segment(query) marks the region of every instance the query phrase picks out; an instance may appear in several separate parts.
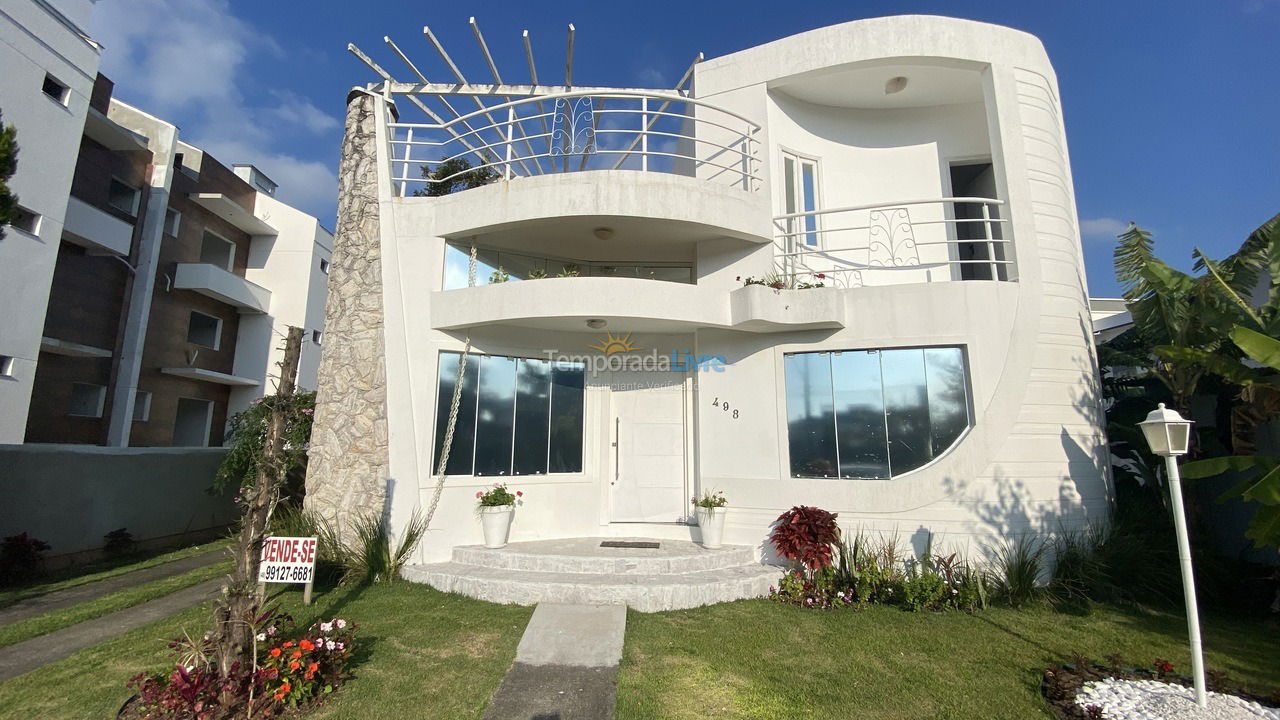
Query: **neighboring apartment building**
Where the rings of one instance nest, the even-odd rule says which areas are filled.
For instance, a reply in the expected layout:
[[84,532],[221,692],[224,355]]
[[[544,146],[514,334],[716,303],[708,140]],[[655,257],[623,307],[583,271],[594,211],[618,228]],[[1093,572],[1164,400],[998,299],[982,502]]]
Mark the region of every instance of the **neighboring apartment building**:
[[17,172],[8,182],[24,212],[0,240],[0,308],[6,309],[0,323],[0,443],[21,443],[25,434],[26,418],[43,334],[44,304],[31,302],[33,297],[44,298],[54,273],[80,140],[85,131],[98,127],[103,118],[89,107],[100,60],[100,47],[85,33],[92,5],[91,0],[22,0],[5,4],[0,11],[0,112],[4,123],[18,127],[20,151]]
[[[477,491],[503,480],[524,491],[511,539],[622,536],[696,540],[689,497],[722,490],[729,500],[725,540],[767,552],[770,524],[788,507],[803,503],[835,511],[846,528],[977,554],[990,544],[1026,534],[1047,535],[1107,516],[1110,497],[1096,363],[1062,111],[1054,72],[1038,39],[1010,28],[949,18],[910,16],[872,19],[823,28],[696,64],[676,90],[425,84],[396,82],[370,59],[384,81],[352,94],[344,168],[376,153],[376,175],[348,175],[339,208],[365,224],[340,237],[331,291],[335,296],[380,294],[385,350],[362,366],[365,320],[331,305],[308,489],[310,506],[335,515],[379,508],[375,499],[388,492],[393,523],[400,528],[417,508],[430,507],[462,349],[471,343],[444,488],[421,559],[435,562],[482,538],[473,510]],[[489,170],[495,182],[442,195],[441,161],[457,156]],[[422,567],[414,575],[444,587],[466,588],[451,578],[475,569],[454,564]],[[384,375],[386,430],[378,448],[379,388],[349,381]],[[381,278],[347,268],[347,256],[381,258]],[[433,95],[446,96],[466,117],[437,114]],[[362,444],[343,440],[341,425],[370,427]],[[530,573],[527,588],[559,580]],[[466,95],[485,97],[487,110],[475,110]]]
[[[122,446],[220,446],[228,417],[272,390],[286,327],[306,329],[298,386],[314,389],[332,236],[316,219],[273,198],[275,184],[251,164],[228,167],[181,139],[177,127],[112,98],[112,82],[98,74],[81,112],[81,124],[75,135],[48,137],[37,124],[7,110],[39,104],[40,83],[19,92],[6,86],[0,107],[19,130],[19,182],[41,171],[42,154],[62,147],[73,165],[65,188],[15,182],[23,205],[59,216],[40,220],[39,240],[20,227],[0,245],[16,257],[0,273],[16,273],[3,287],[7,312],[0,322],[0,353],[16,357],[0,409],[0,443],[80,443]],[[49,253],[49,272],[42,278],[29,268],[35,253]],[[33,63],[24,72],[35,77],[43,71]],[[37,329],[25,328],[35,317],[41,321]],[[43,9],[42,2],[19,7]]]

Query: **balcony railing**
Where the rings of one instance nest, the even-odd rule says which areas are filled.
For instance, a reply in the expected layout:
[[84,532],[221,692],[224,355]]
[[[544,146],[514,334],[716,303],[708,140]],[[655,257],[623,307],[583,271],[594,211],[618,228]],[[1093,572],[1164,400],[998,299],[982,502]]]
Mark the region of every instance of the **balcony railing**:
[[1017,279],[1006,219],[1000,216],[1002,201],[990,198],[954,197],[846,207],[786,214],[775,217],[775,270],[789,284],[820,281],[829,286],[850,287],[925,282],[971,280],[1009,281]]
[[437,123],[389,122],[388,127],[393,180],[399,196],[445,194],[456,187],[469,187],[496,179],[595,170],[634,170],[690,176],[755,192],[761,186],[759,125],[736,113],[690,97],[634,90],[574,91],[518,98]]

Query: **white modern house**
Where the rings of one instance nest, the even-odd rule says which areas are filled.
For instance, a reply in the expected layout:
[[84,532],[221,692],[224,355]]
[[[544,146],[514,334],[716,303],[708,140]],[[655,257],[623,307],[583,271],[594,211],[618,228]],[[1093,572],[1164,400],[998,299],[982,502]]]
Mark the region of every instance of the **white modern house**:
[[[647,538],[673,551],[701,538],[692,521],[691,495],[723,490],[729,500],[725,541],[740,547],[731,561],[645,568],[646,580],[592,577],[585,584],[642,608],[673,607],[762,592],[771,577],[748,566],[773,557],[766,537],[779,512],[801,503],[837,512],[845,530],[894,535],[921,552],[928,541],[978,557],[991,543],[1028,533],[1046,535],[1107,516],[1110,494],[1089,309],[1062,114],[1055,74],[1038,39],[1005,27],[941,17],[905,16],[863,20],[815,30],[694,65],[673,90],[574,86],[571,25],[565,78],[540,77],[527,33],[528,68],[498,68],[477,25],[473,30],[492,77],[468,79],[428,28],[425,34],[440,58],[409,58],[390,38],[386,65],[353,47],[380,80],[351,94],[341,201],[309,492],[311,506],[338,517],[385,501],[395,528],[436,507],[413,578],[496,600],[582,599],[564,578],[598,538]],[[506,551],[483,553],[474,495],[497,481],[523,491]],[[334,296],[382,297],[376,322],[334,305]],[[438,504],[436,470],[452,414],[454,434]],[[660,588],[717,583],[720,590],[679,595]],[[362,444],[341,429],[354,423],[369,429]],[[329,375],[372,356],[360,372]],[[349,389],[352,374],[378,381]],[[667,594],[650,604],[630,592]],[[451,403],[459,376],[463,383],[456,414]]]

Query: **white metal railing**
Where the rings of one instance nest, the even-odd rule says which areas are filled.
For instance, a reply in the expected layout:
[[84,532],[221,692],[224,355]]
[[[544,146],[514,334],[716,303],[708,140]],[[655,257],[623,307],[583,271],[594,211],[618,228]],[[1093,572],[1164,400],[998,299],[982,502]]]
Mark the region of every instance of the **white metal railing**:
[[389,154],[396,191],[401,196],[443,194],[450,190],[503,178],[593,170],[628,169],[686,175],[755,192],[761,187],[759,125],[738,114],[680,94],[632,90],[590,91],[583,90],[523,97],[460,115],[444,123],[389,122]]
[[976,197],[951,197],[854,206],[786,214],[775,217],[775,271],[791,284],[818,282],[839,287],[961,280],[1015,280],[1016,276],[1007,218],[1000,217],[1001,200]]

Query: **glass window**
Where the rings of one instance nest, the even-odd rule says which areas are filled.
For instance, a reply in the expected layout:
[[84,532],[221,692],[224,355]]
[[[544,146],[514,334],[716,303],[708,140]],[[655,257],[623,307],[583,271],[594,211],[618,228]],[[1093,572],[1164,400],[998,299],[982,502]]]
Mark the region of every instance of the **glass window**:
[[548,468],[548,450],[551,384],[551,369],[549,361],[521,359],[517,371],[513,462],[512,475],[546,474]]
[[216,350],[219,349],[221,328],[222,322],[219,318],[214,317],[195,311],[191,311],[189,317],[189,325],[187,337],[187,342]]
[[509,475],[511,471],[513,440],[517,359],[499,356],[483,356],[480,360],[479,391],[477,403],[477,413],[474,474],[479,476],[494,475]]
[[585,382],[585,372],[582,366],[558,362],[552,371],[551,409],[549,435],[549,470],[554,473],[582,472],[583,422],[583,405]]
[[841,477],[884,479],[890,477],[888,446],[886,435],[884,396],[879,352],[873,350],[836,353],[831,357],[836,426],[840,428],[837,444],[839,455]]
[[792,475],[799,477],[837,477],[838,460],[835,441],[836,435],[833,408],[830,355],[823,353],[805,353],[786,356],[784,360],[785,379],[787,390],[787,411]]
[[138,210],[140,191],[118,179],[113,177],[109,182],[108,205],[129,215],[136,217]]
[[[545,360],[473,355],[468,358],[453,442],[446,470],[447,474],[487,476],[580,472],[582,468],[583,404],[584,372],[582,365],[564,364],[554,365]],[[459,353],[441,353],[439,368],[436,434],[433,473],[437,468],[447,426],[460,357]]]
[[793,477],[831,477],[884,479],[916,470],[947,451],[970,426],[966,367],[962,347],[943,347],[788,354],[784,359],[789,444]]
[[[783,154],[784,172],[784,214],[805,213],[814,213],[818,210],[817,161],[789,154]],[[818,217],[813,214],[809,214],[792,220],[789,226],[792,241],[798,240],[807,245],[816,247],[819,243],[818,236]]]
[[199,262],[213,265],[221,269],[232,271],[233,264],[236,247],[234,243],[210,232],[207,231],[203,234]]

